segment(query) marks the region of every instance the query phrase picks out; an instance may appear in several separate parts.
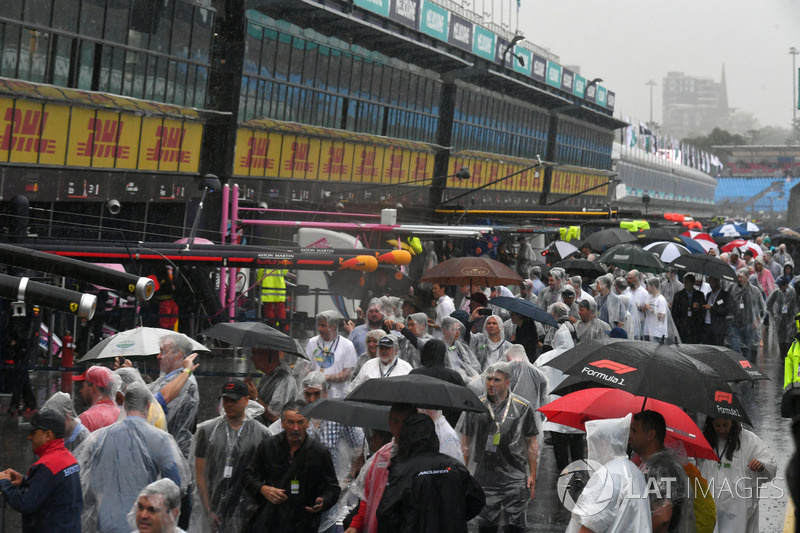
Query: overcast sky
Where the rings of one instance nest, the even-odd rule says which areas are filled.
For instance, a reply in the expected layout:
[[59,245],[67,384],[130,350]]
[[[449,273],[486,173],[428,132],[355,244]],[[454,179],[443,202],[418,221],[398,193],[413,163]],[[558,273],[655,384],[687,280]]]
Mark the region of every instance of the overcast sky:
[[[800,50],[800,0],[673,0],[659,4],[641,0],[521,0],[519,29],[530,42],[549,49],[560,57],[561,65],[578,65],[586,79],[601,77],[606,87],[616,93],[616,115],[649,121],[650,92],[645,83],[652,78],[658,84],[653,91],[653,119],[662,123],[661,88],[666,72],[677,71],[696,77],[710,78],[719,83],[724,63],[727,83],[729,106],[753,114],[762,125],[789,127],[792,119],[792,57],[788,52],[792,45]],[[516,0],[496,0],[493,5],[503,2],[507,20],[510,2],[516,10]],[[487,8],[494,3],[490,0],[473,0],[480,11],[482,1]],[[800,67],[800,55],[795,63]]]

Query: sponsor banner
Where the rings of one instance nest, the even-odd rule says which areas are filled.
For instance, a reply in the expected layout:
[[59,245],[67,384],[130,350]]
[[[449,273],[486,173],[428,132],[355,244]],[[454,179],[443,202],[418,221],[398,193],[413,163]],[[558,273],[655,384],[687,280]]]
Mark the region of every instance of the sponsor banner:
[[597,90],[598,86],[596,84],[590,86],[585,89],[584,99],[592,103],[596,103],[596,98]]
[[607,89],[598,85],[596,95],[596,104],[605,107],[606,105]]
[[515,58],[513,60],[513,70],[528,76],[532,76],[532,54],[529,50],[517,46],[514,51],[517,56],[523,59],[523,65]]
[[571,94],[573,94],[574,80],[575,73],[567,68],[562,68],[561,85],[561,89]]
[[607,90],[606,93],[606,108],[612,111],[615,109],[615,93]]
[[474,35],[472,52],[478,56],[491,61],[495,61],[495,46],[496,36],[494,33],[479,26],[475,25],[474,28]]
[[584,98],[584,96],[586,85],[586,79],[580,75],[576,73],[574,74],[573,89],[572,94],[580,98]]
[[547,65],[546,83],[556,88],[561,88],[562,67],[556,63],[548,60]]
[[[608,177],[578,172],[559,170],[554,170],[552,175],[551,192],[555,194],[575,194],[580,193],[588,189],[608,182]],[[603,196],[607,195],[607,187],[597,187],[599,188],[582,193],[586,195],[597,196]]]
[[472,23],[467,20],[452,13],[450,15],[450,23],[448,41],[449,44],[456,46],[470,52],[473,52],[473,33],[474,27]]
[[52,103],[40,103],[20,99],[0,98],[0,162],[49,165],[67,165],[72,167],[163,171],[197,173],[199,166],[199,155],[203,131],[202,124],[174,119],[141,116],[104,109],[97,110]]
[[389,17],[390,11],[390,0],[353,0],[354,5],[381,15],[385,17]]
[[[486,187],[490,190],[522,192],[540,192],[542,188],[541,175],[534,168],[519,172],[531,165],[505,161],[501,159],[480,158],[455,154],[451,159],[450,170],[451,177],[448,177],[447,187],[459,189],[475,188],[483,186],[498,180],[503,180]],[[470,180],[464,180],[452,176],[463,167],[467,167],[470,171]],[[501,179],[518,172],[520,173],[506,179]]]
[[430,36],[445,42],[448,42],[449,19],[450,13],[445,9],[426,0],[422,6],[419,27],[420,31]]
[[233,176],[275,177],[282,178],[340,182],[393,183],[416,181],[415,185],[421,185],[432,180],[435,154],[397,146],[380,146],[347,140],[327,138],[320,139],[287,133],[240,128],[237,133],[234,168]]
[[537,55],[533,54],[531,60],[531,75],[534,79],[543,83],[546,82],[547,70],[547,60]]
[[420,0],[391,0],[391,6],[389,18],[414,29],[417,29],[419,25],[419,4]]

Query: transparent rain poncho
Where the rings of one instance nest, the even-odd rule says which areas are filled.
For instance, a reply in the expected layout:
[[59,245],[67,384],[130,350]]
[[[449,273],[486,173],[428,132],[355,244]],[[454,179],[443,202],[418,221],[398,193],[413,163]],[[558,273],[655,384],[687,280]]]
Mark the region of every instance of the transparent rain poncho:
[[688,479],[677,454],[673,450],[666,448],[653,454],[639,467],[644,474],[647,482],[651,513],[657,512],[666,505],[671,504],[672,508],[672,517],[669,530],[681,533],[689,533],[695,523],[693,507],[693,499],[689,496]]
[[160,516],[162,531],[174,531],[179,532],[184,531],[176,528],[177,520],[172,513],[172,509],[180,508],[180,490],[171,479],[165,478],[154,482],[146,486],[139,494],[136,501],[127,516],[129,529],[133,529],[134,533],[138,531],[138,527],[136,523],[136,519],[139,497],[145,497],[149,499],[150,504],[158,508]]
[[547,403],[548,384],[545,375],[534,365],[529,362],[523,346],[519,345],[511,345],[505,354],[511,370],[510,383],[510,391],[520,396],[527,400],[535,410]]
[[[557,330],[553,340],[553,350],[542,353],[533,364],[543,373],[547,381],[548,387],[548,393],[558,387],[566,378],[565,374],[551,366],[546,364],[569,349],[574,347],[573,338],[567,326],[562,326]],[[546,431],[571,434],[584,433],[581,430],[553,422],[545,421],[542,428]],[[561,397],[550,393],[546,399],[546,404]]]
[[509,393],[505,401],[493,405],[486,398],[483,404],[490,405],[494,416],[489,412],[477,413],[464,411],[456,428],[457,432],[468,441],[467,467],[484,489],[499,489],[514,483],[524,483],[529,475],[528,454],[528,439],[534,437],[538,434],[534,411],[529,403],[520,397]]
[[42,406],[40,411],[44,411],[49,410],[54,411],[65,417],[65,420],[70,419],[74,420],[75,426],[64,435],[64,445],[71,453],[91,434],[86,427],[82,425],[75,412],[73,400],[71,396],[64,392],[55,392]]
[[[399,338],[400,350],[400,358],[410,364],[414,368],[418,368],[421,364],[420,354],[423,347],[427,341],[434,337],[428,333],[428,318],[426,314],[421,312],[408,315],[406,322],[406,329],[403,333],[403,336]],[[413,329],[409,325],[409,319],[414,323]]]
[[589,460],[594,462],[593,466],[603,465],[590,478],[572,511],[572,518],[566,531],[568,533],[576,533],[584,526],[593,531],[601,531],[611,533],[624,533],[634,531],[638,533],[648,533],[652,531],[650,508],[647,497],[647,488],[644,476],[626,456],[631,419],[631,415],[622,418],[590,421],[586,422]]
[[463,336],[465,329],[464,325],[457,319],[450,317],[443,317],[442,324],[443,340],[447,347],[447,356],[445,360],[446,365],[461,374],[465,381],[469,381],[473,377],[480,374],[481,370],[481,366],[475,355],[465,343],[460,340]]
[[[504,356],[507,350],[511,347],[511,343],[506,340],[503,320],[499,315],[495,314],[486,317],[484,323],[482,332],[472,334],[470,340],[470,348],[475,355],[479,363],[482,370],[499,361],[505,361]],[[498,324],[499,333],[499,339],[496,343],[491,340],[487,332],[486,325],[492,318]]]
[[[253,504],[251,495],[243,489],[241,484],[246,467],[250,464],[259,444],[270,436],[266,427],[246,414],[244,422],[238,430],[231,429],[224,415],[199,425],[193,439],[190,457],[194,482],[192,493],[192,512],[189,531],[203,533],[218,531],[224,533],[237,533],[244,530],[246,524],[248,507]],[[207,497],[206,501],[201,495],[204,486]],[[209,513],[213,513],[217,518],[212,525],[213,516]],[[208,501],[208,508],[203,502]]]
[[143,416],[150,393],[142,384],[134,383],[127,388],[124,410],[127,417],[112,425],[93,432],[73,453],[80,464],[84,505],[82,515],[82,532],[89,533],[98,531],[113,533],[129,533],[126,514],[136,500],[138,494],[144,487],[160,478],[171,478],[185,494],[191,475],[189,467],[174,439],[171,435],[150,425]]
[[[161,406],[156,400],[152,392],[148,390],[151,402],[147,415],[147,421],[152,425],[162,430],[167,431],[167,423],[165,414]],[[138,370],[131,367],[123,367],[118,369],[114,370],[114,374],[120,377],[121,381],[119,390],[124,395],[128,387],[133,383],[138,383],[146,385]],[[121,410],[119,419],[124,418],[124,414]]]
[[[195,425],[199,402],[199,394],[198,387],[195,377],[191,375],[178,394],[167,406],[165,413],[168,431],[175,439],[184,457],[188,457],[191,445],[192,431]],[[162,372],[158,379],[149,385],[150,391],[155,395],[168,383],[178,375],[174,372],[166,375]]]

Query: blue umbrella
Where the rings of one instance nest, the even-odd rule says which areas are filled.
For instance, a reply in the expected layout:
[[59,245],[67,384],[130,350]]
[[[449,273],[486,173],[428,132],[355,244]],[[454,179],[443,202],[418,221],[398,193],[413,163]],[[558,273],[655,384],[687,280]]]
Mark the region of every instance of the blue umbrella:
[[707,254],[706,250],[695,240],[689,237],[683,235],[679,235],[685,246],[690,252],[694,253]]
[[714,228],[709,232],[712,237],[736,237],[749,236],[749,232],[745,226],[733,223],[726,223]]
[[559,325],[552,316],[542,308],[532,302],[520,298],[504,297],[497,297],[492,299],[487,303],[530,318],[538,322],[556,327]]

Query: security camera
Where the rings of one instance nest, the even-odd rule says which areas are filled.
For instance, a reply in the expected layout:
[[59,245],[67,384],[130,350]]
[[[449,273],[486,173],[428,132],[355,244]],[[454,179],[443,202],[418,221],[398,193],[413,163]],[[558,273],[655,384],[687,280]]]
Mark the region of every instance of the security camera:
[[268,205],[267,202],[263,201],[257,204],[257,207],[260,209],[268,209]]
[[341,202],[336,202],[335,206],[335,210],[338,212],[343,212],[345,207],[343,203]]
[[118,215],[121,210],[121,205],[119,201],[115,199],[111,199],[106,204],[106,208],[111,215]]
[[398,201],[395,205],[395,208],[398,209],[403,209],[403,204],[399,202]]

